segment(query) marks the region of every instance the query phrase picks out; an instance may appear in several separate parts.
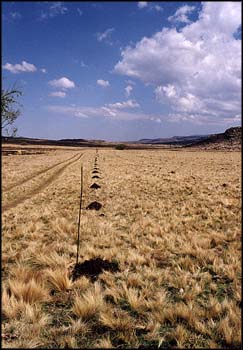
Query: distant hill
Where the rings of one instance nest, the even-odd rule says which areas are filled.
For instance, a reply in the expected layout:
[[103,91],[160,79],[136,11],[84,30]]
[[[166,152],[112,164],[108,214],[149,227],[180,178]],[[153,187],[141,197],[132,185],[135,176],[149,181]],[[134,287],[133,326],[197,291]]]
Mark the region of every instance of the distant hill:
[[202,140],[207,138],[210,135],[193,135],[189,136],[174,136],[169,138],[165,138],[147,139],[141,139],[136,143],[149,144],[154,144],[181,145],[185,145]]
[[241,149],[242,139],[242,128],[240,127],[232,127],[228,129],[223,133],[209,135],[206,139],[196,141],[196,142],[185,146],[189,147],[195,147],[203,149],[212,149],[239,150]]
[[[224,133],[205,135],[176,136],[170,138],[142,139],[138,141],[130,142],[122,142],[126,145],[125,149],[155,149],[163,147],[167,148],[176,147],[195,147],[203,149],[214,149],[237,150],[241,150],[242,136],[241,127],[234,127],[227,129]],[[71,139],[52,140],[22,137],[6,137],[2,136],[2,143],[7,144],[30,145],[70,146],[73,147],[109,147],[114,148],[119,142],[110,142],[102,140]]]
[[77,139],[64,139],[56,140],[40,139],[36,138],[18,137],[6,137],[2,136],[2,142],[5,143],[10,143],[24,145],[42,145],[59,146],[84,147],[82,146],[89,147],[99,147],[103,145],[105,143],[102,141],[93,140]]
[[230,149],[234,150],[241,149],[241,145],[242,135],[241,127],[234,127],[227,129],[224,133],[203,135],[179,136],[175,136],[168,138],[145,139],[141,139],[136,142],[140,144],[155,145],[166,145],[186,147],[198,147],[204,149]]
[[10,143],[24,145],[61,145],[65,145],[65,141],[51,140],[34,138],[24,137],[6,137],[2,136],[2,142],[6,143]]

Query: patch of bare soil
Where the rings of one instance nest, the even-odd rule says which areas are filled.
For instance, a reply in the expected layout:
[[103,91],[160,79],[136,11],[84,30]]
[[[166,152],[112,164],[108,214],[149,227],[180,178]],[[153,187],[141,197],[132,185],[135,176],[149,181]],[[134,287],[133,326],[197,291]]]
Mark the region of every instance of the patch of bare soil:
[[119,267],[117,262],[111,262],[107,260],[104,260],[100,258],[96,258],[96,259],[87,260],[82,263],[75,264],[73,271],[71,273],[71,277],[73,281],[74,281],[79,278],[79,277],[84,276],[91,278],[92,282],[96,280],[99,274],[103,272],[103,270],[114,272],[120,271]]

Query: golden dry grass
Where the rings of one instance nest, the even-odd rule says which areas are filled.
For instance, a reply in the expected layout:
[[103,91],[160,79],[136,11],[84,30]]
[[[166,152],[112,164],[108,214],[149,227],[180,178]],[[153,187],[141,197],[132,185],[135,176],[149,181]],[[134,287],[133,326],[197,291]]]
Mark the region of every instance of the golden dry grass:
[[[12,201],[14,206],[2,213],[2,263],[3,347],[41,348],[72,348],[93,347],[97,348],[150,346],[166,348],[175,347],[202,348],[239,348],[241,344],[241,186],[241,156],[239,152],[173,151],[108,150],[100,149],[97,163],[101,178],[95,181],[102,187],[96,191],[91,189],[95,150],[82,150],[62,151],[41,154],[3,157],[2,178],[3,186],[2,201],[3,207]],[[81,221],[80,262],[97,257],[118,262],[121,271],[115,273],[107,271],[101,273],[95,283],[86,277],[71,281],[70,271],[75,263],[80,184],[80,162],[84,165],[84,193],[83,208],[95,199],[103,205],[99,212],[83,210]],[[82,159],[73,162],[55,176],[55,172],[64,165],[66,159],[82,153]],[[61,161],[64,163],[8,190],[12,186]],[[46,186],[39,186],[46,181]]]

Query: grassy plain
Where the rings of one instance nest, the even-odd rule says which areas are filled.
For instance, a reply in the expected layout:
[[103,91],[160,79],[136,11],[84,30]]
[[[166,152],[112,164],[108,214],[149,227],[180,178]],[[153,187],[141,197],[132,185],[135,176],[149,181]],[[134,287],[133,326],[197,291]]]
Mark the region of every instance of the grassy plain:
[[[241,152],[225,152],[170,150],[143,151],[133,150],[99,150],[97,164],[99,168],[101,179],[91,179],[96,154],[94,149],[67,151],[63,150],[44,154],[8,156],[2,158],[2,335],[4,348],[69,348],[152,347],[171,348],[175,347],[198,348],[240,348],[241,344],[241,179]],[[84,187],[83,208],[95,200],[103,204],[100,211],[90,211],[83,209],[81,220],[80,262],[97,257],[119,263],[120,272],[103,272],[95,282],[84,276],[72,282],[70,272],[75,263],[80,186],[80,163],[84,166]],[[95,181],[102,187],[96,190],[89,188]]]

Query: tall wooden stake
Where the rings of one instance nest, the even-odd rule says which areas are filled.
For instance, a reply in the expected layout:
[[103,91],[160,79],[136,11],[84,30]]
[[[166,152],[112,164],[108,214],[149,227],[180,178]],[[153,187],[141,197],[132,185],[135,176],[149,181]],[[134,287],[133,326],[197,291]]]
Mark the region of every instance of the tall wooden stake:
[[78,264],[79,253],[80,237],[80,222],[81,214],[82,204],[83,188],[83,167],[81,163],[81,188],[80,199],[79,214],[78,227],[77,244],[77,249],[76,264]]

